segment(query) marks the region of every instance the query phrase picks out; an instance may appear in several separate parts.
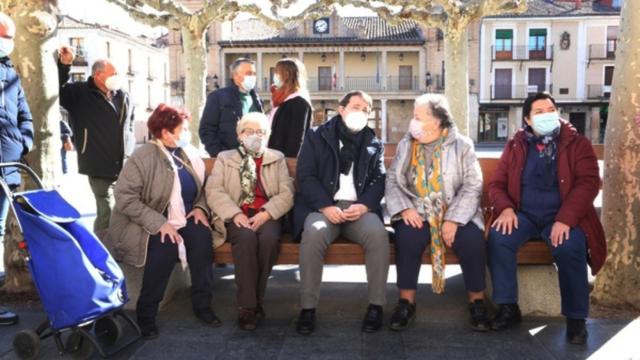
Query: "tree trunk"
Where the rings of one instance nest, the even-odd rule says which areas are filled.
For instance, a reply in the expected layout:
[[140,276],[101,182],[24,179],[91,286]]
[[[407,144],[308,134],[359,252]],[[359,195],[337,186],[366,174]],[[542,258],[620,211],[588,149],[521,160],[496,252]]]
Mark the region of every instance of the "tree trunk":
[[467,29],[466,26],[459,29],[443,29],[444,33],[445,63],[446,72],[445,77],[445,95],[449,102],[454,121],[460,133],[468,136],[469,107],[468,64],[468,40]]
[[[41,178],[45,186],[53,187],[56,178],[61,172],[60,148],[61,144],[59,127],[60,115],[57,98],[58,94],[58,84],[56,64],[52,57],[56,47],[55,35],[57,20],[53,12],[54,1],[40,0],[22,0],[7,6],[10,1],[3,1],[4,9],[16,22],[16,35],[15,50],[11,57],[20,77],[32,115],[35,136],[33,149],[27,157],[30,165]],[[3,289],[8,292],[18,292],[31,290],[33,286],[23,258],[17,250],[17,243],[23,239],[14,216],[10,216],[5,237],[5,260],[6,281]],[[36,185],[23,175],[23,187],[30,189]]]
[[605,160],[603,209],[602,213],[603,223],[608,242],[608,256],[604,267],[597,277],[593,297],[597,303],[609,306],[631,306],[640,310],[640,81],[636,78],[640,71],[640,1],[624,1],[622,9],[620,31],[621,35],[616,53],[615,72],[605,140]]
[[200,142],[198,135],[199,122],[205,102],[206,84],[206,76],[207,72],[206,65],[206,48],[205,43],[204,30],[195,30],[184,27],[181,29],[185,59],[185,107],[190,112],[192,119],[190,123],[190,129],[193,135],[192,138],[194,145],[198,146]]

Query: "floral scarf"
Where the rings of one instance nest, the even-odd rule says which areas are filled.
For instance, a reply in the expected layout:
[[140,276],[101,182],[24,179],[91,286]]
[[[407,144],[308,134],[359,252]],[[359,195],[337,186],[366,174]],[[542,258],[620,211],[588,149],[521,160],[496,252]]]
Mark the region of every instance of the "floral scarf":
[[240,144],[238,150],[242,158],[240,165],[240,176],[241,188],[240,205],[245,205],[252,204],[255,199],[255,190],[257,182],[257,173],[256,164],[254,159],[262,157],[263,153],[255,153],[245,148],[243,144]]
[[424,202],[425,213],[427,214],[430,231],[431,242],[430,243],[432,270],[432,288],[435,294],[440,294],[444,292],[445,280],[444,272],[445,268],[445,255],[446,249],[442,237],[442,226],[447,205],[445,201],[443,190],[443,182],[441,169],[442,153],[442,145],[448,134],[448,130],[445,129],[434,150],[431,163],[428,172],[425,168],[425,155],[424,146],[415,140],[413,140],[412,148],[411,165],[412,176],[415,180],[415,187],[417,194]]

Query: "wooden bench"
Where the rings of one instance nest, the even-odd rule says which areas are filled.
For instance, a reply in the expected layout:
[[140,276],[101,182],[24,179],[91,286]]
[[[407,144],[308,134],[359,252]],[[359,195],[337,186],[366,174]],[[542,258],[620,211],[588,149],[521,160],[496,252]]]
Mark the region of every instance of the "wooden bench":
[[[351,265],[364,264],[364,252],[361,246],[352,242],[345,238],[339,238],[328,248],[325,260],[325,264],[334,264]],[[553,259],[547,245],[542,241],[529,241],[522,246],[517,255],[518,263],[531,265],[540,264],[553,264]],[[280,251],[277,264],[298,264],[299,244],[293,241],[289,235],[284,235],[281,240]],[[487,179],[490,179],[498,163],[498,159],[481,158],[479,159],[485,181],[483,187],[481,206],[484,208],[488,207]],[[213,259],[216,264],[232,264],[233,262],[230,243],[225,243],[214,250]],[[459,262],[452,250],[448,249],[446,259],[446,264],[458,264]],[[295,179],[296,159],[287,159],[287,163],[291,176]],[[215,159],[207,158],[205,162],[207,176],[214,164]],[[390,262],[395,264],[395,247],[390,243]],[[423,264],[431,264],[430,254],[426,251],[423,255]],[[387,168],[390,166],[391,158],[387,157],[385,161]]]

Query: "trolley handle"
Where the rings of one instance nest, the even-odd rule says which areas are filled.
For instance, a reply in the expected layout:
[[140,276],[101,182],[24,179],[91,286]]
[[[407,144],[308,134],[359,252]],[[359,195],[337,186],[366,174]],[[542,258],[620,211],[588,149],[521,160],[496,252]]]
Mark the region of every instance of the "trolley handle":
[[[43,189],[44,187],[40,179],[37,174],[33,170],[33,169],[26,165],[22,163],[16,162],[9,162],[5,163],[0,163],[0,169],[11,167],[15,167],[27,173],[40,189]],[[4,176],[0,170],[0,182],[4,183]]]

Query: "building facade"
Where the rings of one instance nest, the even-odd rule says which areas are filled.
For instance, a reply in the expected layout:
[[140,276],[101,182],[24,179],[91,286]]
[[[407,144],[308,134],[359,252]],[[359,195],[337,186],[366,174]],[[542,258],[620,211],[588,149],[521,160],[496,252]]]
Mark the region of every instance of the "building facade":
[[64,16],[57,32],[58,41],[62,45],[69,45],[75,49],[76,57],[71,68],[71,81],[85,81],[91,74],[91,66],[97,59],[110,59],[118,72],[124,79],[124,89],[130,94],[132,102],[135,107],[135,120],[136,137],[138,142],[146,142],[146,122],[150,114],[159,103],[168,103],[170,99],[169,64],[169,50],[156,40],[143,37],[134,37],[109,27],[95,24],[90,24],[74,19],[68,16]]
[[[274,66],[278,60],[285,57],[298,58],[305,64],[308,78],[308,85],[314,109],[314,125],[320,124],[337,113],[339,97],[351,90],[362,90],[370,94],[375,101],[369,124],[386,143],[397,143],[406,132],[409,120],[413,117],[413,99],[424,92],[443,92],[445,84],[444,53],[444,43],[442,32],[436,29],[425,29],[410,21],[404,21],[392,26],[378,17],[342,17],[335,13],[323,19],[309,20],[283,30],[272,29],[257,19],[251,19],[213,24],[207,32],[208,62],[207,90],[212,91],[230,82],[229,66],[237,57],[248,57],[256,62],[258,82],[257,89],[262,98],[268,103]],[[168,35],[168,43],[170,47],[172,96],[176,104],[182,101],[184,85],[184,69],[180,33],[173,32]],[[474,135],[477,121],[477,101],[479,64],[474,57],[469,63],[472,101],[470,123]],[[478,54],[479,36],[479,22],[471,27],[469,39],[470,54]]]
[[522,103],[530,94],[546,90],[555,97],[562,117],[570,122],[594,143],[603,143],[606,119],[613,76],[618,30],[620,19],[619,2],[610,0],[596,1],[566,0],[530,0],[527,12],[517,15],[483,18],[480,28],[480,103],[477,134],[477,142],[496,143],[505,142],[522,124]]

